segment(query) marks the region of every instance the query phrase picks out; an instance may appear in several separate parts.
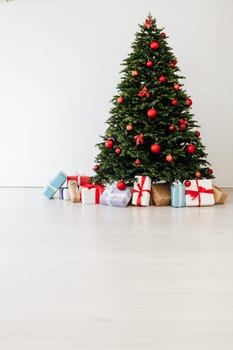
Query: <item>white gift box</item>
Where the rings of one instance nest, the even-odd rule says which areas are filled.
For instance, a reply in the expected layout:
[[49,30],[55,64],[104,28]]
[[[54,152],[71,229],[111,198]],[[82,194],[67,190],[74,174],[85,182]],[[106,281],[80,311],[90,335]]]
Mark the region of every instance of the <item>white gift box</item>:
[[185,188],[185,192],[186,206],[210,206],[215,204],[213,188],[212,183],[212,181],[208,179],[205,179],[201,180],[188,180],[184,181]]
[[81,199],[81,203],[84,204],[99,204],[100,202],[100,196],[104,188],[103,186],[95,185],[90,185],[88,184],[80,187]]
[[143,206],[149,206],[150,202],[151,186],[151,178],[147,176],[136,176],[136,182],[134,182],[133,194],[132,201],[132,205]]

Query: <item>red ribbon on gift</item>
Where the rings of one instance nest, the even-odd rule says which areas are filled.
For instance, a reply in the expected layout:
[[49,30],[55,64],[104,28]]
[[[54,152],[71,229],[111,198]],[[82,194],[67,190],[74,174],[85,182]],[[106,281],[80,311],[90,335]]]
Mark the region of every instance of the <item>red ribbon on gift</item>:
[[[95,203],[98,204],[100,203],[100,196],[104,190],[106,188],[102,185],[90,184],[85,184],[81,187],[89,189],[94,189],[92,188],[96,189],[95,192]],[[81,200],[82,202],[82,197]]]
[[198,190],[185,190],[185,194],[190,195],[191,195],[192,200],[195,200],[198,196],[198,206],[202,205],[201,204],[201,198],[200,194],[202,193],[213,194],[213,189],[207,189],[201,186],[199,186],[198,181],[199,180],[194,180],[196,181],[197,189]]
[[143,195],[143,191],[144,192],[150,193],[151,191],[147,189],[143,189],[144,184],[146,179],[146,176],[142,176],[141,179],[141,183],[142,184],[138,183],[137,184],[138,189],[133,189],[133,193],[138,193],[137,202],[137,206],[141,206],[141,199]]
[[143,96],[150,97],[150,93],[148,91],[146,87],[144,87],[138,94],[139,97],[145,97]]
[[139,134],[133,137],[136,139],[136,145],[138,145],[144,143],[144,141],[143,134]]

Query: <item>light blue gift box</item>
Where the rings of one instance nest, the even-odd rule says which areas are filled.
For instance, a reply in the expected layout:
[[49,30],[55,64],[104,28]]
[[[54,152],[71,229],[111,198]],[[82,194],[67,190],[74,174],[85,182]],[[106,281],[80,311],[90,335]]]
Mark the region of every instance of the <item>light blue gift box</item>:
[[44,189],[43,193],[48,199],[52,199],[58,190],[64,183],[66,181],[67,175],[62,171],[60,171],[49,183]]
[[185,186],[181,183],[172,183],[171,188],[171,206],[176,207],[184,207],[186,206],[185,193]]
[[100,204],[108,206],[119,207],[126,207],[129,203],[132,196],[132,194],[130,190],[128,189],[123,190],[119,190],[114,186],[107,186],[104,191],[101,195],[100,200]]

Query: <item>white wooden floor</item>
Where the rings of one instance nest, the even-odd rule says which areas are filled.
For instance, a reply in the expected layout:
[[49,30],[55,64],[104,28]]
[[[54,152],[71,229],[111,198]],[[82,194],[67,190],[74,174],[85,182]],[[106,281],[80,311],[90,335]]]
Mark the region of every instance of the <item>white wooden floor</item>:
[[226,204],[213,207],[193,208],[150,207],[146,208],[129,207],[125,209],[100,206],[73,204],[56,199],[49,201],[42,196],[42,189],[8,189],[0,188],[0,350],[187,350],[233,350],[233,190],[228,191],[230,195]]

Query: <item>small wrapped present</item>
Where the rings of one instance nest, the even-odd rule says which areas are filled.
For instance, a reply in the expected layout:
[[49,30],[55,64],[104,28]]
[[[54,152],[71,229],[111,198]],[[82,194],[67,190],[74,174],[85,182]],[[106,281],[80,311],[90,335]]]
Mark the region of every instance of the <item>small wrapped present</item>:
[[59,199],[64,200],[71,200],[70,193],[68,187],[61,187],[59,190]]
[[48,199],[52,199],[58,190],[64,183],[66,180],[66,174],[62,171],[60,171],[49,183],[44,189],[43,193]]
[[210,206],[215,204],[212,182],[210,179],[204,179],[202,180],[188,180],[184,181],[185,188],[186,206]]
[[86,204],[99,204],[100,202],[100,198],[101,194],[104,190],[104,186],[100,185],[92,184],[86,184],[80,187],[81,203]]
[[184,207],[186,206],[185,193],[185,188],[184,184],[183,184],[179,182],[173,182],[171,186],[171,206],[176,207]]
[[86,176],[75,175],[71,176],[67,176],[67,185],[70,180],[76,181],[78,186],[82,186],[86,184],[90,184],[91,182],[91,176]]
[[228,194],[224,192],[221,188],[215,185],[213,185],[214,196],[215,204],[224,204],[228,196]]
[[170,183],[156,183],[151,185],[151,193],[152,203],[157,206],[166,206],[171,204],[171,190]]
[[71,202],[74,203],[79,203],[80,201],[80,192],[78,188],[77,183],[75,180],[69,180],[68,184],[68,188],[70,196]]
[[101,195],[100,200],[100,204],[109,206],[118,207],[127,207],[131,199],[132,195],[132,193],[129,188],[127,188],[124,190],[119,190],[115,187],[117,186],[111,185],[113,186],[107,186]]
[[132,205],[143,206],[149,206],[150,201],[151,187],[151,178],[147,176],[136,176],[136,181],[134,184],[132,201]]

